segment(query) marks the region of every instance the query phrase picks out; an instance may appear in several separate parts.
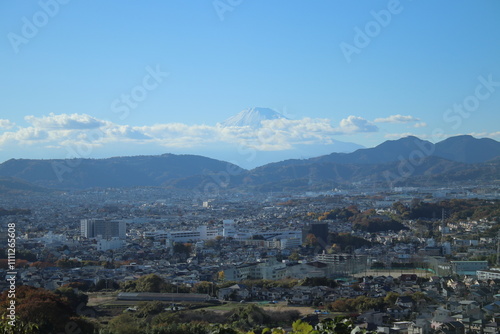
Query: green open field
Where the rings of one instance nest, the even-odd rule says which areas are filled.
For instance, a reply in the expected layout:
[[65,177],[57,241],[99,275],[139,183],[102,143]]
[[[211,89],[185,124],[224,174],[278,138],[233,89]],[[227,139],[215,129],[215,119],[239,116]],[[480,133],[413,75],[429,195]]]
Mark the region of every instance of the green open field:
[[291,310],[295,310],[299,311],[301,315],[305,315],[312,314],[315,309],[311,307],[305,306],[290,306],[285,303],[287,302],[280,302],[276,304],[271,304],[268,302],[253,302],[243,303],[233,302],[229,302],[221,305],[209,306],[202,309],[206,310],[224,312],[230,311],[238,307],[247,305],[254,304],[266,310],[280,311]]

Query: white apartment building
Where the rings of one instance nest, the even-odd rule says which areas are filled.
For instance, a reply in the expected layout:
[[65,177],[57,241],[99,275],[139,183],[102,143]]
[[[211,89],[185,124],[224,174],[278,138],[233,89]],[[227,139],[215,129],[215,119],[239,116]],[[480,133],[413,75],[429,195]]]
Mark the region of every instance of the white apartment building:
[[480,281],[481,280],[500,279],[500,268],[490,268],[492,269],[478,270],[477,273],[477,277]]
[[221,234],[216,230],[208,230],[206,226],[202,225],[194,230],[172,231],[162,231],[162,230],[150,232],[144,232],[143,235],[145,237],[151,237],[157,239],[166,239],[172,242],[194,242],[198,241],[214,239]]
[[268,231],[262,232],[255,230],[237,231],[234,220],[223,220],[222,231],[215,229],[210,230],[204,225],[200,226],[193,230],[171,231],[157,230],[159,231],[149,231],[142,233],[145,238],[165,239],[169,242],[194,242],[214,239],[218,236],[229,238],[240,241],[249,240],[255,235],[259,235],[263,237],[264,241],[261,246],[265,247],[286,249],[293,248],[300,246],[302,242],[302,232],[293,230],[275,231]]
[[80,227],[81,231],[81,236],[88,238],[95,238],[99,237],[104,239],[108,239],[116,237],[122,239],[126,239],[126,223],[123,221],[115,221],[99,219],[82,219]]

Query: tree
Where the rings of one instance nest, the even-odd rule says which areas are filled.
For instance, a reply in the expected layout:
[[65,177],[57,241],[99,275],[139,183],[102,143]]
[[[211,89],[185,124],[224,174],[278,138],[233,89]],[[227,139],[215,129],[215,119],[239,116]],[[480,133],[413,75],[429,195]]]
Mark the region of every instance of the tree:
[[396,302],[400,295],[397,293],[392,291],[388,293],[387,294],[384,298],[384,302],[390,306],[393,306]]
[[[95,326],[86,320],[78,316],[69,304],[67,299],[57,294],[41,288],[37,288],[26,286],[18,286],[16,290],[16,320],[28,327],[32,327],[32,324],[37,324],[37,330],[27,333],[55,333],[64,332],[67,324],[76,324],[78,328],[82,328],[82,332],[93,332]],[[8,295],[8,291],[4,291],[0,296],[0,312],[2,317],[6,317],[7,306],[10,302]]]
[[80,292],[77,293],[73,288],[67,287],[60,287],[54,291],[54,293],[66,299],[66,300],[74,312],[76,312],[78,307],[82,307],[87,305],[88,301],[88,296]]
[[138,316],[144,318],[161,313],[163,310],[165,306],[162,302],[158,301],[148,301],[146,302],[141,302],[138,304],[137,313]]
[[93,291],[110,290],[108,289],[114,290],[118,289],[120,286],[117,282],[112,279],[100,279],[93,287]]
[[212,282],[202,281],[195,284],[194,285],[191,290],[194,293],[198,293],[211,294],[211,290],[213,290],[214,285]]
[[192,251],[192,244],[190,243],[175,243],[174,246],[173,251],[174,249],[174,253],[179,254],[184,254],[186,257],[190,255]]
[[330,254],[338,253],[341,252],[341,248],[338,244],[334,243],[328,250],[327,252]]
[[398,201],[398,202],[393,203],[392,208],[394,210],[399,214],[402,215],[406,213],[408,213],[409,210],[408,209],[403,203]]
[[62,268],[72,268],[81,267],[81,263],[79,261],[75,260],[73,260],[61,259],[56,262],[56,266]]
[[83,291],[88,291],[90,287],[91,284],[87,282],[73,282],[63,285],[63,287],[67,287]]
[[134,317],[128,314],[122,314],[112,319],[111,319],[108,325],[108,328],[112,334],[138,334],[145,333],[144,329],[144,325]]
[[221,324],[217,324],[211,329],[210,334],[239,334],[240,332],[231,327],[232,326]]
[[148,275],[142,276],[137,280],[136,285],[136,291],[141,292],[162,292],[163,289],[164,291],[165,286],[165,282],[162,278],[155,274],[150,274]]
[[214,239],[211,239],[204,241],[204,246],[207,248],[214,248],[216,247],[218,242]]
[[[296,320],[292,325],[292,331],[288,334],[353,334],[357,333],[362,334],[375,333],[377,332],[368,331],[359,327],[354,325],[352,319],[345,317],[337,317],[334,319],[326,319],[322,321],[315,326],[313,326],[308,323],[301,320]],[[285,334],[286,332],[281,328],[267,328],[262,331],[262,334]]]
[[379,261],[376,261],[372,263],[371,268],[374,269],[381,269],[385,268],[385,264],[384,263]]
[[29,250],[23,249],[17,250],[16,248],[16,258],[18,259],[22,259],[26,260],[30,262],[33,262],[37,260],[36,254],[35,254]]
[[307,235],[304,242],[306,246],[310,246],[313,247],[317,245],[318,243],[318,241],[315,235],[311,233]]
[[9,334],[18,334],[38,333],[39,327],[37,324],[33,323],[24,323],[22,320],[16,319],[15,326],[12,326],[9,322],[10,319],[4,317],[3,315],[0,320],[0,333]]
[[299,256],[298,252],[294,251],[295,252],[292,252],[288,258],[289,260],[294,261],[298,261],[300,258],[300,254]]
[[338,286],[338,285],[335,280],[325,277],[308,277],[304,279],[304,281],[300,284],[303,286],[327,286],[331,288],[334,288]]

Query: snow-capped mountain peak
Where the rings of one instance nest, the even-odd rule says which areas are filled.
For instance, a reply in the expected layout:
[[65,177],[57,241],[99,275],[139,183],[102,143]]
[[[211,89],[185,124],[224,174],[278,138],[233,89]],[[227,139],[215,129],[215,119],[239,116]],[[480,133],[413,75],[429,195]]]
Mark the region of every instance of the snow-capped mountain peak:
[[274,110],[269,108],[256,107],[252,108],[246,109],[231,117],[220,124],[225,127],[234,126],[240,126],[238,127],[248,126],[254,128],[258,128],[262,126],[261,122],[264,120],[283,119],[287,119],[285,116]]

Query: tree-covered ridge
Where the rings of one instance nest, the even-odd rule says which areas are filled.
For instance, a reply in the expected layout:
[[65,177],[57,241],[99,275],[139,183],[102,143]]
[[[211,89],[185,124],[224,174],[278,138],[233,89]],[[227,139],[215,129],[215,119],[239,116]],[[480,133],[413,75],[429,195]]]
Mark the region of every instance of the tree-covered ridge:
[[311,212],[307,213],[307,218],[322,221],[327,220],[352,222],[353,229],[369,232],[398,231],[407,228],[401,222],[408,220],[424,219],[423,220],[441,219],[444,213],[446,221],[453,222],[470,219],[475,220],[485,219],[492,221],[500,218],[500,200],[464,199],[454,199],[435,202],[431,202],[418,199],[414,199],[408,204],[401,202],[396,202],[392,205],[391,212],[387,212],[379,215],[375,209],[370,209],[363,211],[359,210],[357,206],[353,205],[341,208],[335,208],[329,211],[319,213]]
[[343,208],[337,208],[321,213],[308,213],[308,219],[312,218],[321,221],[325,220],[344,221],[352,222],[353,229],[369,232],[392,231],[399,231],[406,228],[404,225],[397,221],[394,217],[377,214],[376,209],[371,209],[363,211],[360,211],[357,206],[353,205]]
[[328,244],[332,244],[332,248],[337,249],[341,252],[346,252],[351,251],[358,248],[366,246],[371,246],[374,244],[367,240],[360,237],[355,236],[349,233],[329,233],[328,238]]
[[466,220],[468,219],[477,220],[481,219],[494,220],[500,217],[500,200],[463,199],[457,199],[445,200],[437,202],[426,202],[415,198],[409,206],[399,202],[393,203],[393,208],[402,219],[440,219],[444,209],[445,219],[451,221]]

